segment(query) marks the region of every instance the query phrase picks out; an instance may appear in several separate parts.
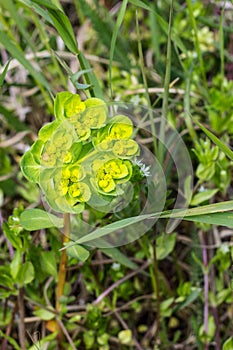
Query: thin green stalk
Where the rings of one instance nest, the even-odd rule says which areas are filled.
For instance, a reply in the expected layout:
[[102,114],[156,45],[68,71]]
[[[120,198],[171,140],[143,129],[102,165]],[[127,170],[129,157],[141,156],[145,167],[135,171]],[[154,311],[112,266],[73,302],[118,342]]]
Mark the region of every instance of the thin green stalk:
[[109,74],[109,80],[110,92],[110,96],[111,100],[113,98],[112,83],[112,67],[113,59],[116,43],[117,37],[122,23],[124,18],[128,2],[128,0],[123,0],[117,19],[115,27],[113,33],[111,41],[110,51],[110,55]]
[[[150,276],[153,289],[153,290],[156,296],[157,294],[157,276],[155,276],[155,272],[154,268],[152,264],[150,264],[149,269]],[[140,243],[145,254],[147,259],[150,259],[151,257],[149,250],[149,244],[147,236],[145,236],[145,235],[141,238]]]
[[[156,318],[155,322],[156,326],[156,330],[154,336],[154,340],[156,344],[157,339],[160,329],[160,292],[159,277],[158,279],[159,273],[158,262],[157,258],[156,245],[156,241],[152,243],[153,245],[153,260],[151,264],[149,266],[149,271],[153,290],[156,297]],[[150,244],[149,243],[147,236],[143,236],[140,241],[142,246],[142,248],[148,260],[151,259],[151,255],[149,249]]]
[[[225,70],[224,53],[224,34],[223,21],[224,17],[225,5],[226,1],[225,0],[224,5],[221,11],[220,21],[219,30],[219,35],[220,57],[220,72],[222,80],[222,83],[225,77]],[[222,86],[223,88],[223,83]]]
[[172,27],[173,9],[173,0],[172,0],[170,9],[169,18],[169,22],[167,48],[166,64],[166,68],[164,86],[163,104],[162,107],[162,116],[160,128],[159,139],[160,141],[158,147],[158,156],[159,160],[162,164],[164,157],[164,153],[165,131],[165,122],[167,118],[168,114],[168,110],[169,88],[170,83],[171,67],[171,31]]
[[190,135],[194,142],[195,141],[197,140],[197,135],[193,126],[190,110],[190,99],[191,81],[192,67],[186,72],[185,81],[185,86],[184,105],[184,118]]
[[195,18],[193,13],[192,0],[186,0],[188,8],[190,19],[190,20],[194,35],[194,44],[195,48],[198,58],[200,68],[200,72],[202,77],[202,82],[204,86],[206,91],[208,91],[207,79],[206,78],[205,67],[201,51],[199,43],[198,34],[198,30]]
[[[66,279],[67,267],[68,257],[66,252],[65,248],[62,252],[59,268],[58,275],[58,280],[56,292],[56,311],[58,316],[61,310],[60,298],[64,295],[64,291]],[[64,233],[62,237],[62,240],[63,246],[67,243],[69,242],[70,232],[70,215],[71,214],[68,213],[64,214]],[[57,322],[58,333],[57,338],[58,348],[59,350],[63,350],[62,342],[63,342],[64,335],[59,322]]]
[[145,95],[149,109],[149,115],[151,126],[151,131],[153,140],[154,154],[157,155],[158,153],[156,137],[156,132],[153,115],[151,103],[148,88],[147,78],[146,75],[144,61],[143,57],[143,53],[140,35],[139,28],[138,13],[136,10],[136,28],[138,45],[139,61],[139,66],[141,67],[141,71],[143,80],[143,82],[145,89]]

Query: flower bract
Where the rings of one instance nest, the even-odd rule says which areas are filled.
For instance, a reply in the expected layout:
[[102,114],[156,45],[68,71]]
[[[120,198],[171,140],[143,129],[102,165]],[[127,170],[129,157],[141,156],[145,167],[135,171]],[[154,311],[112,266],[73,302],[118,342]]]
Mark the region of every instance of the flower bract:
[[22,172],[28,180],[39,184],[50,207],[59,212],[79,213],[84,209],[84,205],[97,196],[104,198],[114,198],[122,193],[121,186],[131,180],[134,165],[133,160],[140,152],[137,142],[132,139],[133,129],[133,122],[125,115],[116,115],[110,118],[107,106],[104,101],[97,98],[90,98],[82,101],[79,95],[68,92],[61,92],[56,97],[54,103],[54,110],[55,120],[42,127],[38,134],[38,138],[22,158],[21,163]]

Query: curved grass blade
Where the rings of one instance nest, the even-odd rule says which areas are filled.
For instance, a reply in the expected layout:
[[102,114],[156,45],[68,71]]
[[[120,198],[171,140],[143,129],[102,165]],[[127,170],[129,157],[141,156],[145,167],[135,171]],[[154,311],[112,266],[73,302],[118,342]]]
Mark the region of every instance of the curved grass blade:
[[[169,211],[157,213],[143,215],[132,217],[115,222],[103,227],[97,229],[85,236],[67,245],[64,249],[72,245],[86,243],[91,241],[108,235],[120,229],[128,227],[131,225],[144,220],[152,218],[180,218],[184,220],[194,221],[205,222],[211,223],[211,215],[214,213],[219,213],[218,217],[213,217],[213,221],[212,224],[228,226],[230,222],[231,218],[230,216],[226,221],[226,216],[221,216],[222,213],[228,211],[233,210],[233,201],[226,201],[228,202],[223,202],[199,207],[185,210],[180,209]],[[223,223],[225,219],[225,224]]]

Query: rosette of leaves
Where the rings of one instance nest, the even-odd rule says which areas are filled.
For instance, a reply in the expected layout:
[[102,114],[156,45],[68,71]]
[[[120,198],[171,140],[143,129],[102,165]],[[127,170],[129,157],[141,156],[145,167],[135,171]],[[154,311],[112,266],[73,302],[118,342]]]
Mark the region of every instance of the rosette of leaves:
[[133,165],[132,161],[139,153],[139,145],[132,139],[133,131],[133,124],[127,116],[119,115],[109,118],[107,105],[101,99],[92,98],[82,101],[79,95],[68,92],[61,92],[56,97],[54,103],[54,110],[55,120],[42,127],[38,134],[38,138],[22,158],[21,163],[22,172],[27,179],[39,185],[50,207],[56,211],[64,213],[78,213],[83,211],[85,205],[97,200],[103,203],[123,194],[125,184],[130,182],[133,172]]

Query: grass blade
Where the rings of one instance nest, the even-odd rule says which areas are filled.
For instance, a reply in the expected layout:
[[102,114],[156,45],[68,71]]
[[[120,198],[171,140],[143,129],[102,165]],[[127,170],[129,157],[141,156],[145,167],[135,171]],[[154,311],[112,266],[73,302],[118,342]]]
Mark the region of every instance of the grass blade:
[[9,65],[11,61],[11,59],[9,59],[3,70],[2,74],[0,76],[0,90],[2,87],[4,82],[8,69]]
[[[216,224],[217,222],[221,225],[228,225],[231,219],[231,215],[224,223],[225,216],[221,221],[221,213],[228,211],[233,210],[233,201],[226,201],[228,202],[223,202],[199,207],[185,210],[180,209],[158,213],[149,214],[132,217],[117,221],[106,226],[97,229],[85,236],[67,245],[66,248],[73,245],[78,244],[86,243],[91,241],[108,235],[120,229],[128,227],[133,224],[138,223],[144,220],[155,218],[179,218],[185,220],[194,221],[207,222],[203,220],[208,220],[208,223]],[[219,221],[217,221],[215,215],[211,223],[211,215],[216,213],[220,214],[218,216]]]
[[116,42],[119,31],[124,18],[128,2],[128,0],[123,0],[116,23],[113,33],[111,41],[110,50],[110,58],[109,73],[110,91],[110,96],[112,100],[112,66],[115,48],[116,46]]

